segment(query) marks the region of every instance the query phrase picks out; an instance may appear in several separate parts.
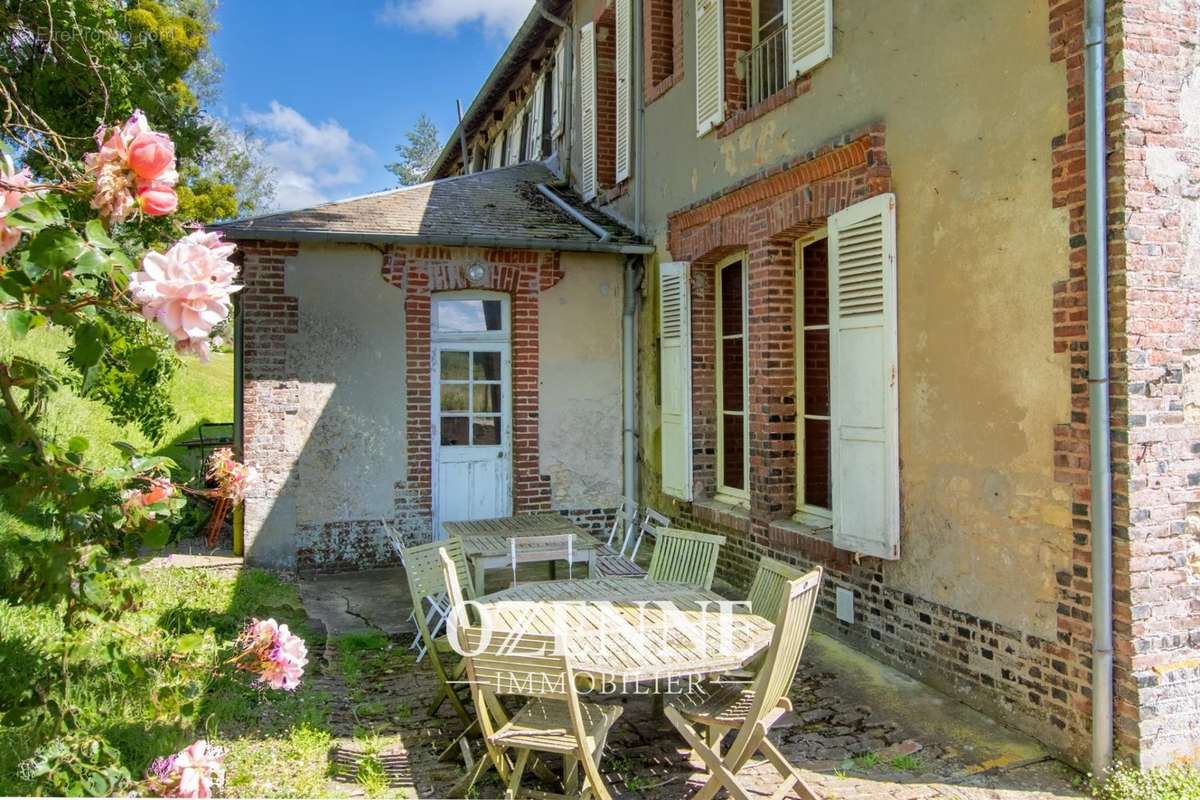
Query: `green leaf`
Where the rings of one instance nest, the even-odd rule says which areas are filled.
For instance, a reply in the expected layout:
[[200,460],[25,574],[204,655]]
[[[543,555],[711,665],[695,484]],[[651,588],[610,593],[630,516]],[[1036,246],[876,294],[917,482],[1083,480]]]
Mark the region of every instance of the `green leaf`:
[[[77,234],[69,229],[55,227],[42,230],[32,241],[29,249],[30,261],[24,269],[31,279],[35,280],[48,270],[60,271],[81,255],[85,246]],[[36,271],[40,271],[36,277],[30,270],[31,266]]]
[[73,452],[82,453],[89,449],[90,443],[87,438],[79,436],[74,436],[69,439],[68,444],[68,449]]
[[6,218],[6,222],[31,232],[35,232],[47,227],[62,224],[64,220],[62,213],[50,200],[44,198],[31,202],[27,201],[17,208],[9,212]]
[[138,449],[133,445],[124,441],[115,441],[111,443],[111,445],[126,455],[132,457],[137,455]]
[[104,227],[103,223],[98,219],[93,219],[86,224],[85,233],[88,242],[104,250],[113,250],[119,246],[110,237]]
[[204,643],[205,638],[203,633],[192,633],[181,636],[176,640],[175,647],[176,652],[183,654],[193,652],[200,648]]
[[7,315],[7,320],[8,328],[14,338],[19,339],[23,338],[33,326],[34,320],[34,314],[24,309],[15,309],[9,311]]
[[154,525],[147,529],[143,536],[143,543],[147,548],[156,549],[164,547],[169,539],[170,530],[169,526],[160,523]]
[[88,368],[98,364],[104,352],[104,343],[93,325],[84,325],[77,329],[75,347],[73,353],[73,360],[80,368]]
[[128,358],[130,367],[135,374],[139,376],[156,365],[158,360],[158,355],[155,349],[151,347],[140,347],[129,354]]
[[109,256],[97,249],[85,249],[76,261],[73,269],[76,275],[105,275],[112,269],[113,261]]

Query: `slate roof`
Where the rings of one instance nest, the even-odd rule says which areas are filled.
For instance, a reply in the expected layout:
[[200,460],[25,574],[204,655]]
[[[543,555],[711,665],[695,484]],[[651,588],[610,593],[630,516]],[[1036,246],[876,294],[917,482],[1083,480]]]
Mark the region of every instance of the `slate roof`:
[[578,196],[562,187],[553,189],[559,197],[606,233],[605,240],[542,194],[537,184],[554,185],[557,179],[551,170],[539,162],[530,162],[292,211],[250,218],[217,226],[231,240],[313,241],[395,243],[630,253],[650,253],[653,249],[610,218],[586,206]]

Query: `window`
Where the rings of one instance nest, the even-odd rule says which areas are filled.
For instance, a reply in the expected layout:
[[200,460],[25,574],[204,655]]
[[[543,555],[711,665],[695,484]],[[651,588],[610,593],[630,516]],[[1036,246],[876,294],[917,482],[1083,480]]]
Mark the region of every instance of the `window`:
[[742,70],[747,84],[747,107],[753,107],[783,88],[789,79],[787,48],[787,25],[785,17],[784,0],[756,0],[753,5],[753,48],[743,56]]
[[530,159],[530,144],[529,140],[530,122],[531,112],[528,104],[520,119],[520,131],[524,134],[520,136],[517,159],[517,163],[521,163]]
[[652,102],[671,88],[682,76],[682,0],[645,0],[643,8],[643,28],[645,32],[645,49],[646,70],[644,82],[647,102]]
[[488,169],[494,169],[499,168],[503,163],[503,158],[504,146],[502,133],[497,133],[495,138],[492,142],[490,147],[488,163]]
[[803,521],[827,525],[831,519],[832,498],[831,399],[831,368],[829,298],[829,255],[827,233],[822,231],[796,243],[796,296],[797,465],[797,517]]
[[716,317],[717,321],[717,388],[718,450],[717,483],[718,496],[723,500],[744,503],[748,500],[748,420],[745,401],[748,393],[745,270],[745,254],[739,254],[719,263],[717,267]]
[[434,316],[434,331],[440,334],[498,332],[504,330],[503,323],[504,310],[502,301],[482,299],[440,299],[435,303]]

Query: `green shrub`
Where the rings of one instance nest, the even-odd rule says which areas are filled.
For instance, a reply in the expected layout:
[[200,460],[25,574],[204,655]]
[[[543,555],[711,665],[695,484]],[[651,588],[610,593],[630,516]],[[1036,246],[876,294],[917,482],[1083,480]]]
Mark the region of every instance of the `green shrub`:
[[1095,783],[1092,790],[1093,796],[1101,800],[1200,800],[1200,770],[1190,765],[1177,765],[1146,770],[1142,770],[1126,765],[1117,765],[1104,781]]

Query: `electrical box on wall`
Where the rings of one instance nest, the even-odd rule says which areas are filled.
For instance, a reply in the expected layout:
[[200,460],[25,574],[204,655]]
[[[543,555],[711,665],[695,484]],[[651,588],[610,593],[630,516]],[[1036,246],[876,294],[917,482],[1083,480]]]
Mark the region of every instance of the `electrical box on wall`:
[[836,587],[836,616],[839,621],[851,624],[855,623],[854,600],[854,594],[852,590],[841,587]]

